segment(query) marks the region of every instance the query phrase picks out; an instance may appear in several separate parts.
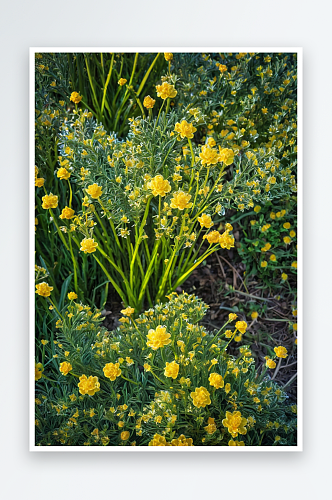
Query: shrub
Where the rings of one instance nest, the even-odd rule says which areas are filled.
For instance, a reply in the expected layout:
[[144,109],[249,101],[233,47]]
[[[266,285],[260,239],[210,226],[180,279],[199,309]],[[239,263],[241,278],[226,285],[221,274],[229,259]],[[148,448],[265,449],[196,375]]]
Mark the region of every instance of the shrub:
[[[249,346],[240,346],[237,356],[230,355],[226,350],[231,341],[239,342],[245,333],[247,325],[232,314],[220,330],[210,333],[198,323],[208,307],[200,300],[192,295],[172,293],[167,304],[159,304],[133,319],[133,308],[122,310],[121,326],[111,333],[100,326],[100,313],[71,300],[62,321],[58,322],[59,333],[53,344],[43,342],[42,349],[50,359],[44,364],[36,363],[36,445],[76,445],[107,446],[129,445],[146,446],[240,446],[296,445],[296,408],[287,403],[287,394],[270,377],[268,367],[273,368],[276,362],[270,357],[262,373],[257,372]],[[49,380],[48,363],[58,362],[59,375]],[[274,350],[279,359],[287,357],[286,349],[280,346]]]

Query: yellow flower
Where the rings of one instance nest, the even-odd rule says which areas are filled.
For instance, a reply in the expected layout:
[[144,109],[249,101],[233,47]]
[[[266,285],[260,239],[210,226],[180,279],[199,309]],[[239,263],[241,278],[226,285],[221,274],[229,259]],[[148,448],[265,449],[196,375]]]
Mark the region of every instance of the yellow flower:
[[164,53],[165,60],[169,62],[170,61],[173,59],[173,53]]
[[203,145],[201,149],[201,153],[198,155],[200,156],[202,165],[210,166],[211,165],[215,165],[219,160],[219,156],[217,150],[209,147],[208,145]]
[[230,440],[228,443],[229,446],[245,446],[245,443],[242,441],[238,441]]
[[37,284],[36,287],[36,293],[41,296],[45,297],[49,297],[50,295],[50,293],[53,289],[53,287],[49,286],[48,283],[44,282],[43,283]]
[[233,163],[234,159],[234,151],[231,149],[225,148],[221,148],[219,145],[219,161],[224,163],[227,166],[231,165]]
[[95,252],[98,245],[98,243],[93,240],[95,239],[91,238],[85,238],[81,241],[81,245],[80,250],[84,252],[85,253],[90,253]]
[[291,230],[293,231],[289,231],[291,232],[289,233],[292,238],[295,238],[296,234],[295,231]]
[[147,109],[151,109],[153,108],[156,101],[149,96],[151,95],[149,95],[145,97],[143,102],[143,106],[147,108]]
[[271,254],[270,256],[270,260],[273,262],[274,262],[278,259],[277,258],[275,254]]
[[227,69],[226,65],[220,64],[219,62],[218,67],[220,72],[223,73],[227,71]]
[[291,238],[287,236],[283,238],[284,243],[286,244],[290,244],[291,242]]
[[248,430],[244,427],[247,423],[247,419],[243,418],[240,411],[234,411],[233,413],[226,411],[226,418],[222,420],[223,425],[228,428],[228,432],[232,435],[233,438],[238,436],[238,434],[246,435],[247,431]]
[[198,130],[190,123],[186,123],[188,122],[186,120],[182,120],[181,123],[177,123],[175,124],[175,128],[174,130],[180,134],[181,138],[186,138],[191,139],[194,137],[194,133]]
[[35,186],[38,187],[42,187],[44,184],[44,178],[35,178]]
[[62,211],[61,215],[59,217],[62,219],[72,219],[74,217],[75,211],[72,209],[66,206]]
[[153,439],[149,442],[148,446],[171,446],[168,442],[167,444],[165,437],[158,434],[155,434]]
[[127,307],[126,309],[122,310],[121,311],[122,314],[126,316],[131,316],[135,311],[135,309],[131,307]]
[[151,367],[148,363],[144,363],[143,368],[144,366],[145,371],[151,371]]
[[200,224],[201,227],[209,228],[213,226],[213,222],[210,215],[203,213],[202,216],[197,219]]
[[191,392],[191,397],[193,401],[194,406],[199,407],[204,407],[211,404],[210,394],[209,393],[206,388],[201,386],[200,388],[196,388],[194,392]]
[[211,373],[209,377],[209,381],[210,385],[216,388],[216,389],[224,387],[224,382],[223,377],[219,374],[215,373]]
[[262,113],[265,114],[269,111],[268,110],[267,108],[262,108]]
[[58,196],[54,195],[51,192],[50,195],[46,195],[42,197],[42,202],[43,200],[42,207],[42,208],[46,209],[55,208],[58,206]]
[[267,268],[267,261],[263,260],[261,263],[261,267],[265,268],[266,266]]
[[277,346],[279,347],[275,347],[274,350],[278,358],[287,358],[288,354],[287,355],[287,350],[286,348],[282,346]]
[[82,100],[82,96],[80,96],[78,92],[72,92],[70,98],[70,100],[76,104],[77,104]]
[[221,234],[217,231],[212,231],[206,235],[203,236],[203,239],[207,239],[210,244],[217,243],[218,243],[221,236]]
[[165,346],[171,343],[170,334],[166,333],[166,328],[161,325],[157,326],[156,330],[150,329],[148,332],[147,336],[148,340],[147,342],[147,346],[152,348],[153,350],[157,350],[157,349]]
[[68,362],[65,361],[65,362],[60,363],[60,365],[59,369],[61,373],[65,376],[72,370],[72,365]]
[[153,196],[158,196],[164,197],[167,193],[171,191],[171,186],[168,180],[164,180],[163,176],[161,175],[156,175],[147,185],[148,189],[151,189],[152,191]]
[[123,78],[120,78],[118,82],[118,83],[120,86],[124,86],[127,82],[127,79]]
[[44,371],[44,367],[43,367],[42,363],[38,363],[37,365],[35,362],[35,381],[38,381],[42,376],[42,372]]
[[283,224],[283,226],[285,229],[289,229],[291,226],[292,225],[288,222],[287,222]]
[[261,248],[262,253],[263,252],[267,252],[266,251],[270,250],[271,246],[271,244],[267,242],[264,247]]
[[105,377],[109,378],[112,382],[113,381],[118,377],[121,375],[121,369],[119,368],[120,364],[118,363],[109,363],[104,366],[103,370]]
[[88,189],[86,189],[87,193],[93,198],[96,199],[100,197],[102,193],[102,188],[95,183],[92,185],[88,186]]
[[221,247],[224,248],[229,249],[233,247],[234,247],[234,241],[235,241],[233,236],[229,235],[229,231],[227,230],[222,234],[221,234],[218,241]]
[[284,281],[286,281],[288,277],[289,276],[285,273],[281,273],[283,274],[281,276]]
[[129,439],[130,435],[129,431],[123,431],[122,433],[121,431],[120,437],[122,441],[125,441]]
[[61,179],[61,180],[65,180],[69,179],[71,175],[70,171],[63,167],[61,167],[57,172],[57,177]]
[[296,270],[297,268],[297,263],[295,260],[293,263],[292,261],[291,267],[295,268]]
[[244,334],[246,331],[247,327],[247,323],[244,321],[238,321],[235,325],[236,329],[242,334]]
[[257,205],[254,207],[254,211],[257,213],[261,210],[261,206]]
[[209,435],[213,434],[216,430],[217,428],[215,424],[215,419],[210,417],[208,419],[208,425],[205,427],[204,428]]
[[69,300],[73,300],[77,299],[78,296],[77,295],[75,292],[69,292],[67,296]]
[[157,92],[157,96],[163,98],[161,99],[173,98],[177,95],[177,91],[175,90],[174,86],[166,82],[165,82],[161,85],[157,85],[156,88]]
[[170,363],[166,362],[166,366],[164,371],[164,375],[167,377],[175,379],[177,378],[179,370],[179,364],[178,364],[174,361],[173,361]]
[[254,319],[256,319],[258,316],[258,312],[254,311],[251,313],[251,318]]
[[171,444],[171,446],[193,446],[193,442],[192,438],[185,438],[185,435],[181,434],[178,438],[174,439],[172,439]]
[[190,199],[191,199],[191,195],[182,191],[177,191],[179,192],[174,193],[170,205],[171,208],[177,208],[181,210],[192,207],[192,203],[189,203]]
[[98,377],[95,377],[89,376],[89,378],[84,374],[80,377],[79,378],[80,382],[78,384],[80,394],[84,395],[87,394],[92,397],[96,392],[100,391],[100,384],[98,380]]
[[275,361],[271,359],[267,359],[266,362],[266,366],[271,369],[273,369],[277,366],[276,365]]

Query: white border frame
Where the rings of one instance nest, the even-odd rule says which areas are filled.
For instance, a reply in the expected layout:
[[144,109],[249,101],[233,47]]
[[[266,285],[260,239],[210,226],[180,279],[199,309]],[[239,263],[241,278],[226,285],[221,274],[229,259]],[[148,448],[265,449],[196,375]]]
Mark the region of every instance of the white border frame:
[[[29,166],[30,170],[29,181],[29,451],[34,452],[99,452],[232,452],[303,452],[303,51],[302,47],[168,47],[30,47],[29,76]],[[298,141],[297,147],[298,169],[298,203],[297,207],[298,223],[297,233],[298,251],[298,296],[297,307],[298,313],[297,320],[298,328],[297,332],[298,344],[297,387],[298,427],[297,434],[298,442],[297,446],[235,447],[222,446],[169,447],[95,446],[88,447],[80,446],[70,446],[66,447],[56,446],[35,446],[35,409],[34,394],[35,390],[34,367],[35,343],[35,294],[34,271],[35,240],[34,221],[35,217],[34,154],[35,141],[34,137],[35,115],[35,52],[45,53],[54,52],[123,52],[127,53],[144,52],[156,53],[161,52],[170,52],[174,53],[185,52],[209,53],[214,52],[238,52],[297,53],[297,100],[298,108],[297,119]]]

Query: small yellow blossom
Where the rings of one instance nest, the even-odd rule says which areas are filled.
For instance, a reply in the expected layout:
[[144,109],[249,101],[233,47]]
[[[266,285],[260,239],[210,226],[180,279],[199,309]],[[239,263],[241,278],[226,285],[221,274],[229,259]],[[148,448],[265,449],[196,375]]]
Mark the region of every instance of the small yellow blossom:
[[62,209],[62,212],[59,217],[62,219],[67,219],[69,220],[73,218],[74,217],[75,211],[72,209],[66,206],[66,207]]
[[127,307],[126,309],[122,310],[121,309],[121,314],[126,315],[124,316],[128,316],[130,317],[133,313],[134,315],[135,309],[131,307]]
[[210,244],[217,243],[218,243],[221,236],[221,234],[217,231],[212,231],[206,235],[203,236],[203,239],[207,239]]
[[287,355],[287,350],[286,348],[282,346],[277,346],[279,347],[275,347],[274,350],[278,358],[287,358],[288,354]]
[[77,294],[74,292],[69,292],[67,296],[69,300],[74,300],[78,298]]
[[157,96],[162,98],[164,100],[168,98],[173,98],[177,95],[177,91],[175,90],[174,86],[164,81],[162,85],[157,85],[156,88],[157,92]]
[[229,446],[245,446],[245,443],[242,441],[238,441],[230,440],[228,443]]
[[79,93],[74,91],[74,92],[71,93],[70,100],[76,104],[77,104],[81,101],[83,97],[79,95]]
[[204,428],[208,434],[212,435],[217,429],[215,422],[215,419],[211,417],[209,417],[208,420],[208,425],[205,427]]
[[57,172],[57,177],[61,179],[62,180],[67,180],[69,179],[71,175],[70,171],[63,167],[61,167]]
[[118,83],[120,86],[124,86],[127,82],[127,79],[123,78],[120,78],[118,82]]
[[60,365],[59,369],[61,373],[65,376],[72,370],[72,365],[68,362],[65,361],[65,362],[60,363]]
[[54,287],[49,286],[48,283],[44,282],[43,283],[37,284],[36,287],[36,293],[41,296],[45,297],[49,297],[53,288]]
[[157,434],[155,434],[153,439],[148,443],[148,446],[171,446],[170,444],[166,442],[166,438],[164,436]]
[[81,377],[79,377],[80,382],[78,384],[80,394],[84,395],[87,394],[92,397],[96,392],[100,391],[100,384],[98,380],[98,377],[94,377],[90,376],[87,379],[87,376],[83,374]]
[[210,385],[216,388],[216,389],[224,387],[224,382],[223,377],[219,374],[215,373],[211,373],[209,377],[209,381]]
[[181,210],[192,207],[192,203],[189,203],[190,199],[191,199],[191,195],[182,191],[177,191],[179,192],[174,193],[173,197],[171,200],[170,207],[173,208],[177,208]]
[[171,191],[171,186],[168,180],[165,180],[162,175],[156,175],[147,185],[148,189],[151,189],[152,191],[153,196],[158,196],[164,197],[167,193]]
[[194,406],[199,407],[204,407],[211,404],[210,394],[209,393],[206,388],[201,386],[201,387],[195,389],[195,391],[190,394],[193,401]]
[[234,151],[231,149],[225,148],[221,148],[219,145],[219,161],[224,163],[227,166],[231,165],[233,163],[234,159]]
[[119,363],[109,363],[104,366],[103,370],[105,377],[109,378],[112,382],[113,381],[122,374],[121,369],[118,367],[120,366]]
[[175,379],[177,378],[179,370],[179,364],[178,364],[174,361],[173,361],[170,363],[166,362],[166,366],[164,371],[164,375],[167,377]]
[[164,53],[165,60],[169,62],[170,61],[173,59],[173,53]]
[[203,213],[200,218],[199,216],[198,219],[197,219],[200,224],[201,227],[209,228],[213,226],[213,222],[210,215]]
[[98,245],[98,243],[93,240],[95,239],[91,238],[85,238],[81,241],[81,245],[80,250],[84,252],[85,253],[90,253],[95,252]]
[[51,192],[50,195],[46,195],[42,197],[42,208],[46,209],[55,208],[58,206],[58,196],[54,195]]
[[211,165],[215,165],[219,160],[219,155],[216,149],[211,148],[207,145],[203,145],[201,149],[201,153],[199,155],[202,165],[210,166]]
[[130,435],[129,431],[122,431],[120,435],[121,440],[124,441],[128,440],[130,436]]
[[191,139],[194,137],[194,133],[198,130],[190,123],[186,123],[188,122],[186,120],[182,120],[181,123],[177,123],[175,124],[175,128],[174,130],[180,134],[181,138],[186,138]]
[[43,367],[42,363],[35,363],[35,381],[38,381],[42,376],[42,372],[44,371],[44,367]]
[[238,321],[235,325],[236,329],[242,334],[244,334],[246,331],[247,327],[247,323],[244,321]]
[[226,418],[222,420],[223,425],[228,428],[228,432],[232,435],[233,438],[238,436],[238,434],[240,434],[244,435],[248,432],[245,426],[247,423],[247,419],[243,418],[240,411],[234,411],[233,413],[226,411]]
[[100,197],[102,193],[102,188],[97,184],[95,183],[89,186],[88,185],[88,189],[86,189],[87,193],[93,198],[96,199]]
[[35,186],[38,187],[42,187],[44,184],[44,178],[35,178]]
[[276,365],[275,361],[271,359],[267,359],[266,362],[266,366],[271,369],[273,369],[277,366]]
[[143,101],[143,106],[148,109],[152,109],[153,108],[156,101],[149,96],[151,95],[149,95],[145,97]]
[[171,338],[170,340],[171,335],[168,333],[166,333],[166,329],[167,328],[160,325],[158,326],[157,326],[156,330],[150,329],[148,332],[147,336],[148,340],[147,342],[147,346],[152,348],[153,350],[157,350],[157,349],[165,346],[171,343]]

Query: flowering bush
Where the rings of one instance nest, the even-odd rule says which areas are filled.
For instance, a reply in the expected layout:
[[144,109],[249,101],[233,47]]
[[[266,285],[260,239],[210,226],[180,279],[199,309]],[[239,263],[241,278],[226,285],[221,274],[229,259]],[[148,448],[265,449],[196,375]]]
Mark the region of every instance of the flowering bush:
[[[43,347],[51,359],[59,365],[55,386],[49,385],[47,363],[36,368],[36,443],[40,445],[83,445],[192,446],[239,446],[296,445],[295,407],[287,404],[287,395],[265,371],[259,375],[255,368],[254,359],[248,346],[240,346],[237,356],[230,355],[227,350],[229,344],[245,334],[246,324],[233,313],[219,331],[209,332],[198,323],[208,307],[194,295],[173,293],[166,304],[156,306],[144,312],[135,321],[125,309],[120,326],[113,333],[100,326],[100,313],[71,300],[62,322],[58,324],[59,333],[53,345]],[[288,356],[283,345],[275,349],[277,358]]]
[[[220,249],[228,250],[245,265],[244,296],[256,299],[246,288],[246,278],[255,273],[266,288],[280,287],[292,296],[293,316],[297,314],[293,276],[296,272],[297,54],[274,53],[166,54],[47,54],[36,54],[36,144],[35,167],[36,207],[36,285],[37,311],[35,376],[36,380],[36,443],[40,445],[241,446],[296,445],[296,406],[288,404],[287,393],[273,379],[289,353],[283,345],[264,345],[268,354],[260,367],[256,367],[244,316],[231,313],[219,331],[209,332],[199,323],[208,307],[196,297],[175,293],[199,265]],[[120,326],[111,332],[101,326],[101,313],[94,305],[104,306],[111,288],[123,306]],[[251,316],[254,323],[261,311],[252,303]],[[233,291],[225,280],[223,292]],[[297,323],[288,326],[296,332]]]

